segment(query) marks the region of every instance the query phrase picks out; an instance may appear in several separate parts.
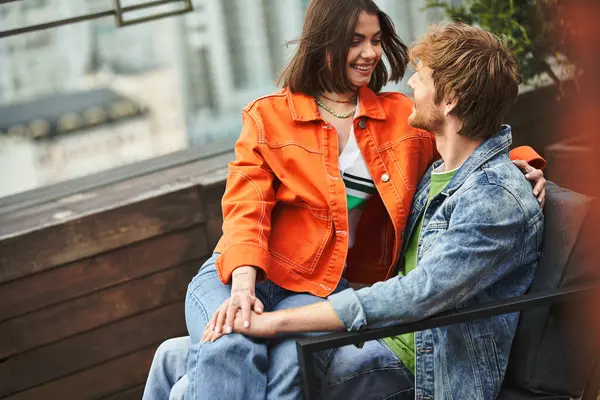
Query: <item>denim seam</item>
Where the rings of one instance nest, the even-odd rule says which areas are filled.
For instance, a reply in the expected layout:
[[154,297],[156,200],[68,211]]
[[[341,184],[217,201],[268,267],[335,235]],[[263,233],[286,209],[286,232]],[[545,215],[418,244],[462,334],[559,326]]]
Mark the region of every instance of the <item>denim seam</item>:
[[[493,382],[495,387],[499,387],[502,382],[502,371],[498,357],[498,353],[496,344],[494,340],[491,335],[485,335],[480,337],[487,360],[490,374],[495,382]],[[495,374],[492,368],[496,370]],[[491,365],[492,362],[495,365]]]
[[389,154],[391,158],[395,168],[398,172],[404,182],[404,183],[407,188],[407,189],[412,190],[417,188],[418,184],[416,183],[411,186],[404,172],[400,167],[397,159],[393,153],[390,148]]
[[408,369],[404,365],[399,358],[396,353],[394,353],[392,349],[391,350],[385,341],[385,338],[381,338],[376,340],[383,346],[385,350],[397,360],[400,366],[403,366],[408,372]]
[[[192,379],[189,379],[189,383],[191,387],[190,390],[192,393],[192,398],[197,398],[196,393],[196,386],[195,381],[196,383],[196,377],[194,376],[193,375]],[[195,351],[194,370],[197,375],[198,366],[199,362],[199,351]],[[197,346],[201,346],[201,344],[197,344]]]
[[209,320],[208,314],[200,299],[192,292],[190,292],[188,296],[194,303],[198,308],[201,312],[203,316],[206,321],[207,324]]
[[345,376],[341,379],[328,385],[331,387],[336,386],[342,384],[351,379],[370,373],[382,371],[395,371],[393,370],[405,371],[406,369],[405,367],[397,365],[392,365],[394,366],[389,366],[377,367],[359,372],[354,374]]
[[[468,354],[472,368],[478,365],[476,358],[475,344],[472,337],[468,321],[460,324],[463,334],[465,338],[468,350]],[[481,377],[479,369],[473,371],[473,376],[475,380],[475,384],[479,392],[478,394],[484,399],[483,384],[481,381]]]
[[[484,271],[480,271],[479,275],[471,279],[471,284],[467,286],[460,292],[451,299],[450,303],[455,304],[462,303],[473,288],[477,287],[482,280],[488,275],[487,269],[482,270]],[[521,234],[515,239],[513,238],[511,245],[502,253],[496,256],[496,258],[488,265],[496,265],[498,260],[502,260],[505,256],[511,252],[514,247],[514,243],[520,243],[522,238],[526,233],[526,229],[524,229],[519,232]],[[509,193],[514,198],[515,196],[503,186],[497,186],[500,188]]]
[[[200,279],[194,279],[199,276],[197,274],[192,281],[188,286],[188,289],[190,292],[195,291],[201,289],[205,284],[206,286],[207,282]],[[207,294],[219,288],[215,287],[215,288],[208,291],[205,293]],[[216,269],[214,273],[217,273]],[[196,285],[192,284],[196,283]]]
[[[387,151],[391,149],[396,145],[403,142],[408,140],[415,139],[419,140],[421,142],[423,141],[423,137],[418,132],[414,133],[411,133],[383,146],[379,147],[378,149],[379,153]],[[418,144],[421,145],[421,143]]]
[[274,258],[286,262],[292,266],[294,266],[303,271],[310,272],[312,272],[308,269],[311,267],[308,268],[294,261],[293,261],[282,254],[270,248],[269,252],[273,257]]
[[382,400],[386,400],[394,398],[393,397],[403,393],[409,392],[414,390],[414,388],[406,388],[408,389],[404,389],[389,395],[382,399]]
[[322,151],[312,149],[299,142],[291,140],[283,141],[284,142],[271,143],[265,140],[264,144],[265,144],[271,149],[280,149],[284,147],[292,146],[301,148],[306,151],[310,153],[315,154],[322,155]]

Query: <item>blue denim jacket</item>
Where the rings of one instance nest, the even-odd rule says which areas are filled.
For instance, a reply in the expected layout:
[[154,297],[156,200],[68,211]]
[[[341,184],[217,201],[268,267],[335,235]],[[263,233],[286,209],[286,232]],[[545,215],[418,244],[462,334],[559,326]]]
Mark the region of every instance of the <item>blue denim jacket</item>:
[[[399,276],[357,291],[350,289],[328,297],[344,325],[350,331],[409,322],[425,318],[445,310],[468,307],[523,294],[530,286],[541,249],[543,226],[543,215],[529,184],[516,166],[508,159],[511,140],[510,126],[503,126],[501,131],[481,144],[459,169],[447,187],[432,200],[425,214],[419,239],[417,268],[404,277]],[[415,373],[415,399],[494,399],[499,392],[506,369],[512,342],[518,322],[518,312],[415,333],[416,368]],[[407,233],[411,233],[425,207],[429,190],[431,170],[440,165],[439,161],[432,166],[421,180],[413,202],[413,214],[407,224]]]

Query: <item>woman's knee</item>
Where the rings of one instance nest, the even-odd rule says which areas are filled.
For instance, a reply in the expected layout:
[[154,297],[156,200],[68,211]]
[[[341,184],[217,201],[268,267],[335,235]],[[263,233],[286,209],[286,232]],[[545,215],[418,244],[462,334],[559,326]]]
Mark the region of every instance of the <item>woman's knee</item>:
[[188,368],[193,366],[204,365],[214,367],[218,365],[234,366],[237,368],[247,364],[252,364],[265,372],[268,366],[267,353],[267,345],[247,337],[241,334],[233,333],[223,336],[214,342],[200,343],[195,343],[190,346],[188,357]]
[[187,353],[189,347],[191,343],[189,336],[183,336],[185,337],[180,337],[168,339],[161,343],[157,349],[155,355],[155,360],[165,360],[166,363],[170,360],[180,360],[185,361],[185,357]]
[[218,307],[230,297],[231,287],[222,283],[218,275],[214,266],[214,260],[217,258],[213,256],[203,266],[200,271],[188,286],[185,302],[185,314],[187,327],[193,342],[199,341],[206,325]]

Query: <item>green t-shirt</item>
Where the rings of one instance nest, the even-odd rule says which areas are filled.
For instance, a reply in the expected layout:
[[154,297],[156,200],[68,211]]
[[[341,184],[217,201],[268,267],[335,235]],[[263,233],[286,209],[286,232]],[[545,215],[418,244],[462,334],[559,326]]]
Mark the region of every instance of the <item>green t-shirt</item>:
[[[414,375],[415,371],[415,356],[414,333],[409,333],[401,335],[383,339],[391,350],[399,357],[402,362]],[[405,254],[404,263],[404,268],[399,271],[399,275],[404,276],[417,267],[417,246],[422,226],[424,211],[420,217],[418,222],[409,239]],[[451,171],[438,173],[431,173],[431,182],[428,196],[426,210],[429,205],[430,200],[444,189],[448,184],[456,173],[457,169]]]

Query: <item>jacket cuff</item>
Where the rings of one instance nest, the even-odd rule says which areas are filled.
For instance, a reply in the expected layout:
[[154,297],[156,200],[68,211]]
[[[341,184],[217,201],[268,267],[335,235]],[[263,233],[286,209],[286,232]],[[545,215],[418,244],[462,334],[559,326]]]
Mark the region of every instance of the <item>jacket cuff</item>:
[[543,170],[546,165],[546,160],[537,153],[534,149],[529,146],[520,146],[515,148],[510,151],[510,158],[513,160],[523,160],[533,167],[537,169]]
[[363,308],[355,291],[351,288],[350,288],[328,297],[328,300],[334,309],[338,316],[338,317],[348,331],[356,331],[360,330],[367,325],[366,317]]
[[220,280],[225,284],[230,284],[233,271],[241,266],[252,266],[257,268],[257,281],[264,280],[268,273],[271,257],[267,250],[258,246],[250,244],[238,244],[227,247],[216,260],[216,267]]

